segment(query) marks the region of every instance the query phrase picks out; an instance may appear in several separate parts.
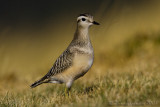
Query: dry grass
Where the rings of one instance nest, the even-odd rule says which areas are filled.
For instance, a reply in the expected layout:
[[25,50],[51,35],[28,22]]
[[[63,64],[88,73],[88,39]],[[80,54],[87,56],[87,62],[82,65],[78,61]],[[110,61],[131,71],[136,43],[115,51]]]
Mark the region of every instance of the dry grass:
[[104,51],[96,52],[96,56],[94,65],[87,75],[80,79],[75,82],[72,88],[70,97],[64,95],[64,90],[65,86],[63,85],[44,84],[34,89],[29,89],[29,84],[35,81],[35,77],[41,77],[45,71],[41,70],[37,76],[36,72],[29,72],[29,74],[25,76],[23,75],[26,74],[15,72],[1,73],[0,78],[0,93],[0,106],[4,107],[9,106],[17,107],[18,106],[24,106],[28,107],[33,106],[41,107],[46,106],[62,106],[66,107],[71,106],[82,106],[86,107],[90,106],[95,107],[99,106],[122,105],[130,105],[134,106],[139,105],[156,105],[160,104],[160,69],[160,55],[160,34],[153,35],[139,34],[131,37],[122,42],[120,45],[113,47],[113,49],[108,51]]

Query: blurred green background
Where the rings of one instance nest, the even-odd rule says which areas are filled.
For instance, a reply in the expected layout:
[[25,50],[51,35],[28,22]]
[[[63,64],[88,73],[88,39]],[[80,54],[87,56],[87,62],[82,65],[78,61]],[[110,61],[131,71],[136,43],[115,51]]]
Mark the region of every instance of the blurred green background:
[[[67,0],[31,0],[14,0],[12,1],[6,0],[4,1],[0,1],[0,93],[8,90],[20,88],[20,89],[27,88],[34,81],[39,78],[43,75],[48,72],[53,63],[56,59],[70,43],[73,37],[76,27],[76,17],[81,13],[91,13],[94,17],[94,19],[102,25],[98,26],[93,26],[90,30],[90,34],[92,42],[95,52],[95,62],[92,69],[103,69],[103,71],[97,73],[105,73],[108,67],[110,68],[124,65],[127,61],[129,61],[134,57],[138,58],[138,57],[147,55],[147,61],[153,58],[157,59],[156,54],[159,48],[160,40],[160,0]],[[15,87],[17,83],[20,86]],[[140,58],[136,60],[139,62]]]

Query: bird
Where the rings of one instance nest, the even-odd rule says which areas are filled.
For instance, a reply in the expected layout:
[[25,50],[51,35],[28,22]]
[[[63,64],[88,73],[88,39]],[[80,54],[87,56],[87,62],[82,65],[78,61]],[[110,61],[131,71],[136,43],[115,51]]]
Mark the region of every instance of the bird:
[[60,84],[64,83],[66,85],[65,94],[66,92],[69,96],[69,92],[74,81],[83,76],[88,72],[91,67],[93,63],[94,57],[94,51],[91,42],[89,34],[89,28],[93,25],[100,25],[99,23],[93,20],[93,16],[91,14],[87,13],[82,13],[84,14],[80,14],[77,18],[77,25],[76,30],[74,34],[74,36],[71,42],[64,52],[59,56],[47,74],[45,75],[39,80],[33,83],[30,87],[33,88],[44,83],[53,83]]

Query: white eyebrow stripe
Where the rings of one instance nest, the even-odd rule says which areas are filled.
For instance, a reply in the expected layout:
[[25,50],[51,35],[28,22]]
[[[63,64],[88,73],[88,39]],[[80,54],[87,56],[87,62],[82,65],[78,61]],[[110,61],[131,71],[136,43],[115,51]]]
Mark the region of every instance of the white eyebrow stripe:
[[86,18],[88,21],[88,17],[83,16],[79,16],[77,19],[77,21],[83,18]]

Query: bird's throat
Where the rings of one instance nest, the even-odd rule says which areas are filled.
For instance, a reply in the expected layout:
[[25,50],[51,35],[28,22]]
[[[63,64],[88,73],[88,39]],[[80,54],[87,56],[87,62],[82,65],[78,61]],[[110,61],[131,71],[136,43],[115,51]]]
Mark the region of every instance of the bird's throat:
[[76,39],[84,41],[90,41],[89,34],[89,28],[87,27],[83,28],[85,27],[77,27],[74,37]]

